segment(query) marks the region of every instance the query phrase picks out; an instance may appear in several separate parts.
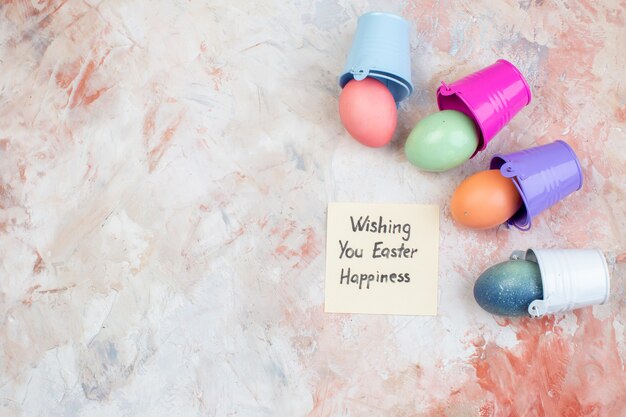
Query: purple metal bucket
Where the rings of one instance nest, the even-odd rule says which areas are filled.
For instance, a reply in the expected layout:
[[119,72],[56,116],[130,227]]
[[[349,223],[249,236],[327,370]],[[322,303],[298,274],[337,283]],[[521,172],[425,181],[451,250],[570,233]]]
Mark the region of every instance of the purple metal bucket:
[[491,160],[490,169],[500,169],[502,175],[508,178],[512,178],[523,200],[523,206],[506,222],[521,230],[528,230],[531,226],[531,220],[540,213],[581,188],[583,181],[582,169],[576,155],[570,146],[563,141],[559,140],[549,144],[532,148],[509,154],[496,154]]

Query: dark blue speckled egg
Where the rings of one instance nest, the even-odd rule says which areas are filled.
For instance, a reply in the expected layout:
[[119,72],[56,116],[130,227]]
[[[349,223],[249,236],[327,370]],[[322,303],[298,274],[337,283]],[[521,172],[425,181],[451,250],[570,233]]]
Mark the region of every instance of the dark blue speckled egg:
[[477,280],[474,287],[474,296],[477,303],[485,310],[493,314],[508,316],[517,316],[528,315],[528,306],[534,300],[543,298],[542,282],[539,268],[536,263],[524,260],[512,260],[494,265],[482,273]]

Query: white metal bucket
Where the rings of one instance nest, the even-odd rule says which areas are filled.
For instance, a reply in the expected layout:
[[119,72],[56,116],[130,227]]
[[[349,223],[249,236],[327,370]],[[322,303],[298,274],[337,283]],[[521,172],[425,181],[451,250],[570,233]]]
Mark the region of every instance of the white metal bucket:
[[610,291],[610,276],[608,266],[604,255],[600,250],[592,249],[535,249],[531,248],[525,252],[517,251],[511,255],[511,259],[523,259],[538,263],[543,286],[543,299],[533,301],[528,308],[529,314],[534,317],[540,317],[546,314],[553,314],[593,305],[604,304],[608,299]]

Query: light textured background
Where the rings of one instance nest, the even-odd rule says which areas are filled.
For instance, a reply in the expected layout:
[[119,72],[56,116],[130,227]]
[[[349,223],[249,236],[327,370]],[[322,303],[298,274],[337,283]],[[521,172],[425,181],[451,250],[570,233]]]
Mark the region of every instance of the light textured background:
[[[625,1],[329,1],[163,1],[2,0],[0,8],[0,415],[5,416],[574,416],[625,416],[626,158],[626,105],[624,59],[626,5]],[[323,314],[325,209],[328,201],[439,203],[442,207],[439,312],[435,318]],[[512,60],[527,76],[535,98],[480,156],[454,171],[438,175],[419,172],[403,156],[403,140],[419,119],[435,111],[434,91],[441,80],[453,80],[501,58]],[[549,142],[562,137],[576,149],[585,173],[585,188],[539,217],[531,233],[503,229],[477,232],[458,229],[449,218],[448,200],[462,178],[485,167],[491,154]],[[497,319],[478,308],[472,297],[473,281],[487,266],[505,259],[512,250],[531,247],[599,247],[607,252],[613,272],[611,303],[538,321]],[[358,15],[375,9],[398,13],[410,20],[414,94],[401,108],[395,140],[385,149],[367,149],[348,137],[338,120],[336,79],[347,53]]]

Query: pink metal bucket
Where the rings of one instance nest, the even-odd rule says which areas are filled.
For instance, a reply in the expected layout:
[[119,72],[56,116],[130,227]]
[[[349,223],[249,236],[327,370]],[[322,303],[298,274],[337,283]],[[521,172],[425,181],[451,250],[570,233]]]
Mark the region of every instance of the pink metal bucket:
[[476,151],[473,156],[478,152],[484,150],[488,144],[522,108],[529,104],[531,100],[531,91],[521,72],[512,63],[501,59],[495,63],[448,85],[443,82],[437,91],[437,102],[440,110],[454,110],[462,112],[474,120],[480,132],[479,143]]

